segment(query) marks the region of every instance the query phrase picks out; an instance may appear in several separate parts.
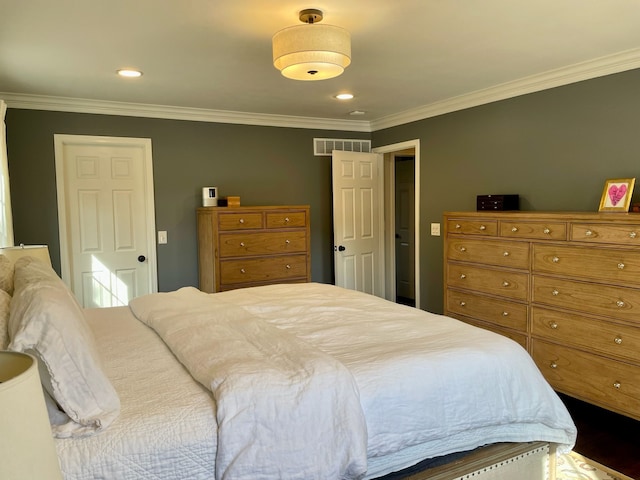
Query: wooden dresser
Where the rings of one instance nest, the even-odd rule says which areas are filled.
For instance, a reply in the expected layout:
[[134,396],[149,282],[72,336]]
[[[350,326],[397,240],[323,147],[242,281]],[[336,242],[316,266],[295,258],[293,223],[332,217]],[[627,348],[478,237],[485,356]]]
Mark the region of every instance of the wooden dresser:
[[199,288],[206,292],[215,292],[244,287],[277,283],[310,282],[310,229],[309,206],[251,206],[249,207],[202,207],[197,210],[199,274]]
[[640,214],[610,213],[448,212],[444,214],[445,230],[445,314],[508,336],[526,347],[543,373],[555,390],[640,420]]

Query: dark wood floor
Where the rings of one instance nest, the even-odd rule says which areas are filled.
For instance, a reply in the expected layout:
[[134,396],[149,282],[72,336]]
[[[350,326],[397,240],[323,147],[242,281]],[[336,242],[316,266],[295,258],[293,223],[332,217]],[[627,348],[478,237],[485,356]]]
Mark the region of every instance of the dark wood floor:
[[587,457],[634,479],[640,480],[640,422],[627,417],[594,406],[561,394],[562,399],[573,417],[578,433],[575,451]]

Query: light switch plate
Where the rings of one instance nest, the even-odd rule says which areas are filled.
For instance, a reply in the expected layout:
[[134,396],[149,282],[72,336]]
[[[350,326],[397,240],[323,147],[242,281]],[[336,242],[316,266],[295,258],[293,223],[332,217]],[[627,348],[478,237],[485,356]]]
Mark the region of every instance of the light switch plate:
[[440,236],[441,234],[441,227],[440,223],[431,223],[431,235],[434,236]]
[[167,238],[167,231],[158,231],[158,244],[167,244],[168,239]]

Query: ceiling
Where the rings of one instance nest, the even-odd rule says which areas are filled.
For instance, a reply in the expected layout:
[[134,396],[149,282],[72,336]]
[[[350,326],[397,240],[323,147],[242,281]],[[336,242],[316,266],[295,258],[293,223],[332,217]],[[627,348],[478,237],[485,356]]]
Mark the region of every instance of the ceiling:
[[[277,125],[312,126],[369,131],[503,98],[640,67],[640,2],[636,0],[325,0],[310,3],[284,0],[0,0],[0,96],[13,108],[31,108]],[[315,7],[324,11],[324,22],[346,28],[352,36],[352,62],[343,75],[329,80],[302,82],[284,78],[272,65],[271,38],[277,30],[298,24],[298,10]],[[136,67],[145,73],[140,79],[122,79],[114,73],[121,67]],[[340,92],[353,92],[355,99],[340,102],[333,97]],[[354,110],[365,111],[365,115],[349,115]]]

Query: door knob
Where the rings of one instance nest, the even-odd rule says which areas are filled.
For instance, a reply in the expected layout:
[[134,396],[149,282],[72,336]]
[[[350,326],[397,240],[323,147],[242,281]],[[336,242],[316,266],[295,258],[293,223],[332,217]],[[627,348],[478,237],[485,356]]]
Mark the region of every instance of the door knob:
[[346,247],[342,245],[341,245],[337,247],[337,250],[341,252],[346,250]]
[[147,258],[143,255],[139,255],[141,256],[137,256],[139,257],[137,258],[140,263],[143,263],[146,259]]

